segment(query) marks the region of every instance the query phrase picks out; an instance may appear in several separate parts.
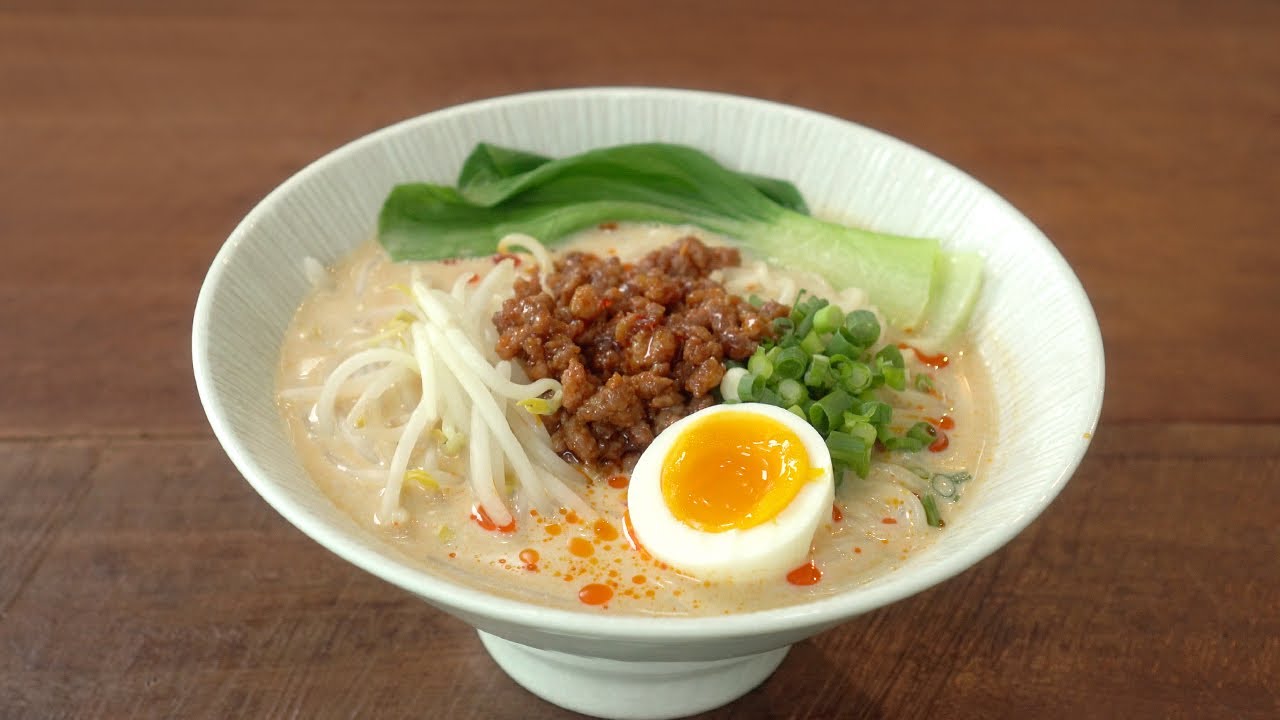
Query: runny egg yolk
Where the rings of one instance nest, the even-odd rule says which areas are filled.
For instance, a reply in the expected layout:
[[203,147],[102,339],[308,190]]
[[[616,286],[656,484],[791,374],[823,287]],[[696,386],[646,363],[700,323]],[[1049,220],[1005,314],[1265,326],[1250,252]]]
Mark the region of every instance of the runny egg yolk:
[[666,457],[660,479],[662,495],[671,514],[686,525],[703,532],[719,532],[748,529],[772,520],[793,501],[804,485],[822,473],[811,467],[803,441],[783,422],[754,413],[728,411],[709,415],[677,437]]

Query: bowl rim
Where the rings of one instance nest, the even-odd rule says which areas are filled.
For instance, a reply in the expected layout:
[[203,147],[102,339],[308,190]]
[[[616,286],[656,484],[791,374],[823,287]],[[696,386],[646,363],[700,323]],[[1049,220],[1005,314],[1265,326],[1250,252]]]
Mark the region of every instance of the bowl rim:
[[[212,261],[196,300],[192,329],[192,359],[198,394],[212,430],[235,467],[262,498],[291,524],[335,554],[369,573],[436,604],[506,623],[620,640],[673,641],[756,636],[835,624],[934,587],[977,564],[1016,537],[1050,505],[1080,465],[1099,421],[1105,385],[1105,363],[1101,333],[1094,310],[1077,276],[1049,239],[1008,201],[975,178],[925,150],[873,128],[818,111],[759,98],[700,90],[654,87],[603,86],[532,91],[470,101],[407,118],[358,137],[312,161],[272,190],[237,224]],[[1040,244],[1068,286],[1087,335],[1085,358],[1091,362],[1096,381],[1084,401],[1087,426],[1078,429],[1084,435],[1043,493],[1027,505],[1025,512],[959,552],[956,560],[924,570],[902,573],[899,579],[869,587],[857,587],[801,604],[715,616],[651,616],[556,608],[496,595],[453,582],[357,543],[291,497],[251,455],[234,432],[232,416],[215,387],[208,360],[210,312],[219,289],[224,285],[227,263],[251,231],[281,201],[321,169],[413,127],[453,115],[490,111],[527,103],[569,100],[616,98],[633,95],[655,101],[678,103],[696,101],[733,104],[755,112],[782,113],[842,124],[957,173],[990,197],[1030,240]]]

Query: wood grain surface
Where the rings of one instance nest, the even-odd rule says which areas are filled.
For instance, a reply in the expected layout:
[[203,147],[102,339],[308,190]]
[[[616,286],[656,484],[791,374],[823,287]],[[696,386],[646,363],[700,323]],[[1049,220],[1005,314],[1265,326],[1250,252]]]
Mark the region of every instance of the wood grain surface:
[[707,718],[1280,717],[1280,386],[1274,376],[1280,345],[1280,8],[1275,2],[1078,2],[650,3],[334,2],[0,0],[0,541],[0,718],[281,717],[559,718],[571,715],[527,694],[493,665],[468,627],[334,557],[279,518],[236,473],[208,430],[191,381],[189,333],[194,298],[209,262],[232,227],[269,189],[332,147],[394,121],[470,99],[534,89],[612,84],[690,87],[739,93],[802,105],[885,130],[959,165],[1009,199],[1047,232],[1079,274],[1099,316],[1108,358],[1107,400],[1094,448],[1057,502],[1011,545],[952,581],[798,645],[767,684]]

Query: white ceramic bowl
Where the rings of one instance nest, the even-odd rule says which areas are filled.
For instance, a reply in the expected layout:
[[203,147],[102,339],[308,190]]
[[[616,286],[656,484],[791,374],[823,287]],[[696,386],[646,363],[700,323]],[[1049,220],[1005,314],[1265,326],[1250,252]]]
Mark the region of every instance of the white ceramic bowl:
[[[193,358],[198,391],[214,431],[233,462],[258,492],[289,521],[336,554],[477,627],[489,652],[518,683],[556,704],[590,714],[614,717],[675,717],[715,707],[750,691],[776,668],[790,644],[950,578],[995,551],[1031,522],[1062,489],[1086,450],[1100,410],[1105,375],[1097,320],[1077,279],[1044,234],[1000,197],[970,177],[925,152],[873,130],[822,114],[754,99],[680,90],[607,88],[543,92],[492,99],[437,111],[367,135],[325,156],[274,189],[235,229],[212,264],[198,300],[193,327]],[[971,327],[994,379],[1000,432],[994,461],[965,499],[966,508],[936,542],[900,569],[853,590],[808,604],[747,614],[692,619],[633,617],[552,609],[492,596],[426,573],[334,506],[301,469],[272,398],[277,355],[287,322],[309,287],[300,262],[306,255],[333,262],[373,234],[379,205],[394,183],[416,180],[452,182],[463,158],[477,141],[489,141],[557,156],[624,142],[667,141],[698,146],[734,168],[793,180],[818,214],[902,234],[938,237],[950,248],[976,250],[986,257],[987,281]]]

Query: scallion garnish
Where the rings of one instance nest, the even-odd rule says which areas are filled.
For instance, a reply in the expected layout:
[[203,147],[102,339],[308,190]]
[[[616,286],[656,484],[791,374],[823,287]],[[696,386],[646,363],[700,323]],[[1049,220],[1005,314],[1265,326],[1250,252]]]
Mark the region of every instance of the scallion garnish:
[[921,373],[914,376],[913,382],[915,389],[921,392],[930,393],[934,392],[935,386],[931,376],[925,373]]
[[816,330],[810,330],[800,342],[800,347],[805,351],[811,354],[821,353],[825,348],[825,344]]
[[[809,422],[823,436],[831,453],[837,483],[848,470],[864,478],[869,471],[871,458],[877,448],[904,453],[920,452],[936,440],[936,430],[927,422],[917,422],[902,434],[891,427],[893,412],[889,391],[902,391],[906,388],[907,372],[901,349],[892,344],[875,347],[882,334],[876,315],[866,309],[844,313],[840,307],[802,291],[794,304],[790,316],[773,321],[774,339],[763,342],[745,363],[735,363],[727,370],[720,389],[726,402],[761,402],[781,407]],[[921,468],[911,470],[929,484],[930,492],[925,496],[931,525],[941,526],[936,497],[951,498],[958,494],[958,485],[969,478],[966,474],[935,474]],[[924,391],[934,390],[932,378],[922,373],[914,377],[914,388]]]
[[862,309],[853,311],[845,317],[844,328],[844,333],[851,342],[862,347],[871,347],[879,338],[881,328],[875,314],[868,310]]
[[813,318],[813,330],[818,333],[825,334],[832,333],[838,328],[842,326],[845,316],[839,307],[833,304],[829,304],[815,312]]
[[807,396],[807,389],[798,381],[791,378],[784,378],[778,384],[777,389],[778,393],[782,400],[783,405],[790,407],[796,405]]
[[808,368],[803,379],[804,384],[812,390],[821,391],[831,385],[830,360],[827,356],[820,354],[815,354],[810,358]]
[[916,452],[929,446],[935,440],[936,432],[929,423],[917,422],[902,436],[893,436],[881,441],[887,449],[897,451]]
[[797,346],[781,348],[774,362],[774,371],[780,380],[801,378],[805,373],[809,357],[801,347]]
[[765,388],[765,379],[748,371],[740,377],[737,387],[737,394],[740,402],[755,402],[759,396],[761,391]]
[[944,525],[937,505],[937,501],[932,493],[925,493],[920,499],[925,512],[927,524],[932,527],[940,528]]
[[748,360],[747,369],[750,373],[766,380],[770,378],[773,373],[774,369],[773,363],[766,357],[766,352],[763,348],[759,348]]

